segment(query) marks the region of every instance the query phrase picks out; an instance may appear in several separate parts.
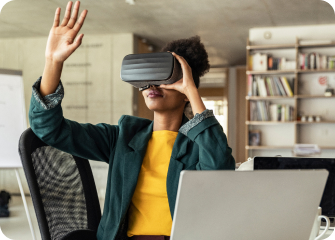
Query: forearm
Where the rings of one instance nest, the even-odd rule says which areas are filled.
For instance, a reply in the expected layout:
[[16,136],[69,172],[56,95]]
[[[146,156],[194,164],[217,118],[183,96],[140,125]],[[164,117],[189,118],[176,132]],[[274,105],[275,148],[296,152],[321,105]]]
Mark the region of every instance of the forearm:
[[187,91],[186,95],[190,102],[194,116],[197,113],[202,113],[206,108],[201,98],[197,89],[198,88],[191,88]]
[[54,61],[50,59],[46,59],[43,73],[39,93],[40,91],[41,96],[43,97],[52,93],[54,93],[59,83],[63,65],[63,62],[60,62]]

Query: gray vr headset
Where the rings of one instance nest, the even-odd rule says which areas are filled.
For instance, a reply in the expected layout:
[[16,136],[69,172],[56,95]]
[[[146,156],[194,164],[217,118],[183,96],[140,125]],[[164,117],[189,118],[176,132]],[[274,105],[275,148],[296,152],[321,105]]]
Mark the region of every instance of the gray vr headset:
[[148,88],[152,85],[171,84],[179,80],[183,77],[181,68],[180,64],[176,58],[169,52],[161,52],[157,53],[131,54],[125,56],[122,62],[120,77],[124,81],[131,84],[135,87],[142,91]]

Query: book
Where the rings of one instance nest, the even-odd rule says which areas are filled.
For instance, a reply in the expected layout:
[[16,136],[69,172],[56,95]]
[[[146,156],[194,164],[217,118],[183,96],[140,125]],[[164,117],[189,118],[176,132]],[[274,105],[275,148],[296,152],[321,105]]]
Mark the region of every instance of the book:
[[265,54],[257,53],[253,55],[252,64],[252,69],[258,71],[266,71],[267,69],[267,54]]
[[299,63],[300,67],[300,69],[303,69],[304,71],[305,67],[305,54],[301,53],[300,54],[299,61],[300,65]]
[[270,96],[271,95],[270,92],[270,86],[269,86],[266,78],[263,78],[264,83],[266,88],[266,96]]
[[266,77],[267,87],[268,85],[269,93],[270,93],[269,96],[274,96],[274,91],[271,81],[270,77]]
[[257,80],[258,86],[259,96],[265,97],[267,96],[267,92],[264,80],[262,77],[258,77]]
[[255,78],[256,77],[253,77],[252,82],[252,96],[258,96],[259,94],[257,86],[257,82]]
[[280,94],[277,86],[275,82],[273,77],[270,78],[270,79],[273,92],[274,96],[279,96]]
[[270,56],[268,59],[268,70],[272,70],[273,68],[273,58]]
[[314,65],[315,61],[315,54],[313,53],[311,53],[310,58],[310,69],[314,69],[315,67],[315,63]]
[[285,76],[280,78],[285,90],[287,96],[293,96],[293,93],[289,84]]
[[270,111],[271,121],[278,121],[278,105],[276,104],[271,104],[270,107]]
[[286,96],[286,93],[281,83],[279,78],[278,77],[274,77],[274,80],[278,88],[280,93],[279,95]]
[[252,75],[249,74],[248,77],[248,94],[247,92],[248,96],[252,96],[252,85],[253,79]]

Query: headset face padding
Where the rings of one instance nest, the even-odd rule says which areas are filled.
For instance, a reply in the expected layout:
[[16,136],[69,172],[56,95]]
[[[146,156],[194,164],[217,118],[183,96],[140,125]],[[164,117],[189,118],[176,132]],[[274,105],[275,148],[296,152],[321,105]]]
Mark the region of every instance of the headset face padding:
[[158,53],[132,54],[125,56],[122,62],[120,77],[124,81],[131,84],[135,87],[141,90],[146,87],[151,85],[170,84],[174,83],[182,78],[182,70],[180,64],[176,58],[172,54],[168,52],[160,52]]

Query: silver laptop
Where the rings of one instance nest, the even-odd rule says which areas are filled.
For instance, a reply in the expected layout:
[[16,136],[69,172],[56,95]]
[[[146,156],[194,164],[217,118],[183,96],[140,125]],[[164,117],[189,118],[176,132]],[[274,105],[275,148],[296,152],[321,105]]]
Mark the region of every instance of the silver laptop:
[[170,240],[280,240],[287,239],[304,240],[309,238],[328,175],[328,170],[269,170],[236,172],[238,171],[187,171],[183,170],[180,175],[176,204]]

